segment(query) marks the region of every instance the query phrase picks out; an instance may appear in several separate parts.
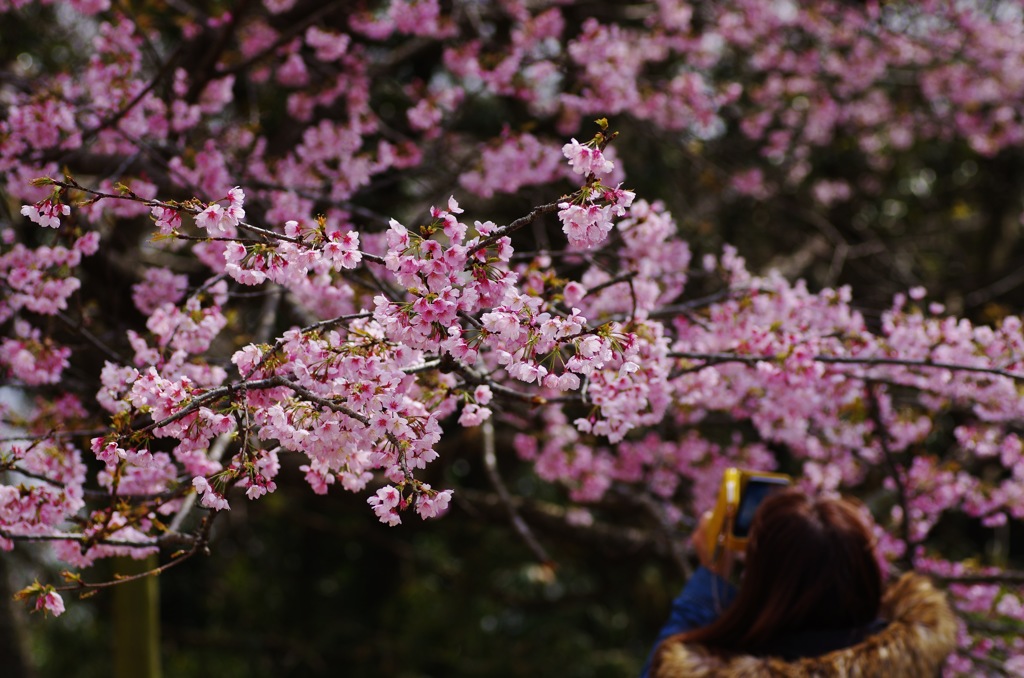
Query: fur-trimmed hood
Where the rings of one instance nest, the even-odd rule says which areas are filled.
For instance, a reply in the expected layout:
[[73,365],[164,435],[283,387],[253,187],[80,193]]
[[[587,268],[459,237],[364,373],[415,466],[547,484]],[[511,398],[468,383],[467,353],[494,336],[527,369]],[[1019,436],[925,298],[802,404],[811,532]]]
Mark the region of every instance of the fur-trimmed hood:
[[956,645],[957,622],[943,592],[937,590],[927,578],[908,572],[887,589],[882,601],[881,614],[889,623],[884,629],[853,646],[816,657],[787,662],[774,658],[745,655],[717,656],[703,647],[682,642],[679,635],[668,637],[657,649],[650,673],[651,678],[804,678],[898,676],[905,677],[928,677],[937,675],[941,664]]

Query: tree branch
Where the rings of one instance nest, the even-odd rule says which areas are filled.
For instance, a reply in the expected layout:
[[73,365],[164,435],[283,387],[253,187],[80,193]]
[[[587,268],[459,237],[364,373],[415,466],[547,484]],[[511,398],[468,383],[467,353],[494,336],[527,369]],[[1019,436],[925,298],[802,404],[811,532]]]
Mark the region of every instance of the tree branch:
[[[938,369],[985,374],[1004,377],[1019,381],[1024,381],[1024,373],[1014,372],[1001,368],[922,360],[881,357],[865,357],[813,355],[811,360],[822,363],[870,366],[889,365],[922,368]],[[718,364],[737,363],[752,365],[762,362],[776,363],[784,361],[784,357],[776,355],[749,355],[725,353],[708,353],[679,351],[669,353],[667,357],[705,361],[705,365],[697,366],[689,371],[694,371]]]
[[547,552],[533,534],[528,524],[523,520],[512,501],[509,493],[500,475],[497,465],[495,449],[495,438],[493,424],[490,420],[485,420],[482,425],[483,437],[483,460],[489,478],[503,504],[514,529],[542,564],[554,567],[554,563]]
[[475,253],[485,249],[494,244],[503,237],[523,228],[531,223],[540,216],[556,212],[559,208],[557,203],[549,203],[535,208],[528,214],[515,220],[507,225],[499,228],[490,235],[475,245],[471,246],[467,254],[470,260]]
[[907,493],[900,469],[897,465],[893,454],[889,446],[887,436],[887,430],[882,420],[879,402],[874,385],[868,383],[865,388],[871,417],[892,478],[896,484],[898,501],[902,512],[900,529],[905,548],[905,552],[899,560],[906,570],[912,570],[914,566],[914,552],[916,545],[912,540],[910,528],[910,518]]

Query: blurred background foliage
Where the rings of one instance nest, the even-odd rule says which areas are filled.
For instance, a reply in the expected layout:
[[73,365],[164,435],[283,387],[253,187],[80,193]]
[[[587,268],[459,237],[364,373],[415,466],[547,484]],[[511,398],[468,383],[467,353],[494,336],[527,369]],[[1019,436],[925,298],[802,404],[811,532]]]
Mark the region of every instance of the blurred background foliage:
[[[163,675],[220,677],[389,676],[419,678],[430,676],[623,676],[637,674],[682,578],[647,545],[626,550],[573,538],[572,528],[536,528],[554,563],[539,563],[512,528],[482,499],[487,491],[473,488],[474,465],[464,460],[454,484],[460,497],[444,520],[387,528],[361,506],[363,499],[344,493],[313,496],[295,467],[283,471],[279,491],[259,502],[239,504],[216,528],[210,557],[192,559],[160,576]],[[109,589],[82,602],[68,596],[68,612],[54,620],[16,610],[25,626],[30,657],[39,677],[107,678],[112,675],[112,595]],[[110,575],[109,563],[86,573],[87,580]],[[523,477],[517,489],[544,488]]]

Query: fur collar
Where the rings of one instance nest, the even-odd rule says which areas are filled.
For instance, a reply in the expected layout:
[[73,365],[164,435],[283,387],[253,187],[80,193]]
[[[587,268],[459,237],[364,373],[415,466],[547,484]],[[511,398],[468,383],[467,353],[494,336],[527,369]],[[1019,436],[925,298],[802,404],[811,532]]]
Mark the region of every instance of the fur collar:
[[882,630],[856,645],[817,657],[788,663],[774,658],[739,655],[723,657],[712,654],[704,647],[684,644],[677,635],[667,638],[658,648],[650,674],[654,678],[801,678],[893,676],[935,676],[946,657],[955,647],[957,625],[955,617],[943,593],[935,588],[927,578],[908,572],[888,588],[882,600],[882,615],[891,622]]

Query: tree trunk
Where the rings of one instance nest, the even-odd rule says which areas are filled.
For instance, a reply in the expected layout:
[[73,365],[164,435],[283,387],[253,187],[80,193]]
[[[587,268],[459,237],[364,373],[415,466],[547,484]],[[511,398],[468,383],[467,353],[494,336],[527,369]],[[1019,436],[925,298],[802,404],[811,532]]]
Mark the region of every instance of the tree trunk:
[[20,604],[13,600],[14,591],[12,589],[8,569],[10,556],[0,553],[0,658],[2,658],[2,670],[5,678],[34,678],[36,674],[29,660],[23,623],[19,623],[19,616],[25,615],[24,609],[16,607]]
[[[161,678],[160,647],[159,588],[157,576],[149,576],[114,587],[114,678]],[[117,573],[123,575],[137,574],[158,567],[157,556],[153,555],[141,560],[124,557],[115,558],[114,568]]]

